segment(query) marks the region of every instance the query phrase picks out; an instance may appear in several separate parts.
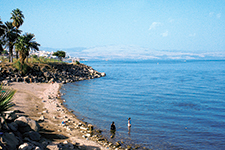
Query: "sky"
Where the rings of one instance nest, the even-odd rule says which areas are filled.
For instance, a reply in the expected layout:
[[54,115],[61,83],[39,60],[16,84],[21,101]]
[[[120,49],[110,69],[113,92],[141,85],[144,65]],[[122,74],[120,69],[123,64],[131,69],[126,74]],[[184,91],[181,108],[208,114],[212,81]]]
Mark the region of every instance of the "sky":
[[23,13],[25,17],[24,23],[20,28],[25,34],[26,32],[35,34],[36,40],[43,47],[58,48],[91,47],[111,45],[133,45],[160,50],[200,51],[225,51],[225,0],[172,0],[168,1],[164,0],[63,0],[0,0],[0,17],[3,22],[10,21],[11,13],[13,9],[19,8]]

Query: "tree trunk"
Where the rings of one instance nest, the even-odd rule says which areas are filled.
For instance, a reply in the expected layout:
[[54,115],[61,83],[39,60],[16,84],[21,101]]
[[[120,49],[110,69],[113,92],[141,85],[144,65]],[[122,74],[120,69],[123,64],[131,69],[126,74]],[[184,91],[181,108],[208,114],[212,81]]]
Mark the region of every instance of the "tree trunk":
[[16,58],[18,61],[19,56],[18,51],[16,51]]
[[2,44],[0,44],[0,55],[4,50],[2,46]]
[[20,58],[21,60],[21,74],[24,75],[23,73],[25,73],[23,71],[24,67],[23,69],[24,66],[25,58]]
[[9,48],[9,62],[13,62],[13,45],[10,45]]
[[26,54],[26,62],[28,63],[29,49]]

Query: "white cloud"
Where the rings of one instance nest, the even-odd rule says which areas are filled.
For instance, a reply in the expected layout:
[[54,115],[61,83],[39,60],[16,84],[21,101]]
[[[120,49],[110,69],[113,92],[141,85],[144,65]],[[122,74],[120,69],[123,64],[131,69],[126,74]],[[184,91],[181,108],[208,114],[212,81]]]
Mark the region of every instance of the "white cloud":
[[219,13],[215,16],[219,19],[220,19],[221,15],[221,13]]
[[150,25],[149,30],[155,29],[157,27],[162,25],[162,23],[158,22],[154,22]]
[[167,37],[168,35],[168,31],[163,32],[165,33],[161,33],[161,34],[163,37]]

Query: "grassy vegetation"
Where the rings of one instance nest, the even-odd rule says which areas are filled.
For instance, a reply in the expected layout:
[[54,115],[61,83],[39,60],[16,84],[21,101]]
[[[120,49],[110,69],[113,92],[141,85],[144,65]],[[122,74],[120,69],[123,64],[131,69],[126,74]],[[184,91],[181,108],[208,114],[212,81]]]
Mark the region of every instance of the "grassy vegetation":
[[62,61],[57,60],[59,59],[54,59],[43,57],[38,57],[35,55],[34,55],[29,58],[28,59],[28,63],[42,63],[46,64],[51,63],[57,63],[55,62],[60,63],[65,63]]
[[4,56],[0,56],[0,60],[2,63],[6,63],[7,62],[8,64],[8,58]]
[[1,67],[5,68],[3,67],[7,65],[14,67],[12,68],[15,68],[21,72],[21,74],[25,75],[26,74],[28,73],[30,69],[33,65],[34,64],[41,64],[45,65],[46,63],[46,65],[52,63],[65,63],[56,59],[51,59],[43,57],[37,57],[35,56],[28,58],[28,63],[24,63],[22,66],[21,63],[19,60],[14,59],[12,64],[8,62],[9,59],[8,58],[4,56],[0,56],[0,62],[1,60],[0,67]]
[[[28,70],[29,72],[30,66],[29,65],[25,63],[21,66],[21,63],[18,59],[17,61],[14,61],[13,66],[15,68],[19,70],[23,75],[27,74]],[[22,66],[22,70],[21,68]]]
[[[44,57],[37,57],[35,54],[33,57],[32,55],[29,59],[28,57],[28,63],[41,63],[45,64],[52,63],[66,63],[57,59],[52,59]],[[0,61],[2,61],[2,63],[8,63],[8,58],[4,56],[0,56]],[[13,63],[18,63],[18,60],[14,59]]]
[[[3,67],[7,65],[8,65],[12,67],[13,68],[15,68],[20,71],[23,75],[27,74],[28,71],[29,73],[29,69],[35,64],[39,64],[41,66],[45,66],[54,63],[66,64],[67,63],[59,60],[60,59],[55,59],[43,57],[39,57],[35,55],[32,55],[32,56],[28,58],[28,63],[24,63],[21,67],[21,62],[20,62],[18,58],[18,60],[14,59],[12,64],[7,61],[10,59],[5,56],[0,56],[0,62],[1,60],[0,67],[1,67],[5,68]],[[77,61],[73,63],[77,64],[81,64],[80,63],[79,61]],[[21,68],[22,66],[22,70]]]

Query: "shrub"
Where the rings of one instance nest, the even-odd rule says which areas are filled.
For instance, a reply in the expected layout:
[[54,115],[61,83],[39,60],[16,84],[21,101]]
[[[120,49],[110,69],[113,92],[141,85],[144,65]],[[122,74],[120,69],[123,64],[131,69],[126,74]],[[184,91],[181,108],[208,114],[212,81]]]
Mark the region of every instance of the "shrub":
[[30,57],[37,59],[39,57],[37,55],[33,55]]
[[2,55],[7,54],[9,53],[5,50],[0,53],[4,54]]
[[76,64],[80,64],[80,62],[76,60]]
[[[30,68],[25,62],[22,66],[21,63],[20,61],[16,61],[13,65],[13,67],[14,67],[19,70],[22,74],[23,75],[27,74],[30,69]],[[22,70],[21,68],[22,67]]]
[[57,56],[58,57],[61,62],[63,57],[64,59],[66,55],[66,52],[64,51],[56,51],[58,52],[54,52],[53,55],[53,56]]

